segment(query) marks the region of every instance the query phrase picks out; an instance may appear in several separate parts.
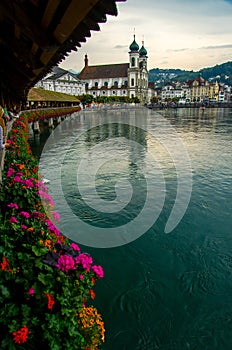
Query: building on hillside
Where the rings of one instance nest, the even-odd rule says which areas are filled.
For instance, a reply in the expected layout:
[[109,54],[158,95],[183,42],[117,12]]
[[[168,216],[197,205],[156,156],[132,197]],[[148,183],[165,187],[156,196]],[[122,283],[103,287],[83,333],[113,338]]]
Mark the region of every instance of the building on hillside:
[[209,99],[216,99],[214,100],[219,101],[219,84],[216,80],[216,82],[213,82],[209,84]]
[[193,80],[186,81],[190,88],[190,96],[191,102],[202,102],[207,99],[209,98],[209,82],[202,77],[200,75],[199,77]]
[[[144,44],[139,48],[134,35],[134,39],[129,48],[129,63],[108,64],[102,65],[89,65],[88,56],[85,54],[84,67],[78,76],[79,79],[85,81],[86,85],[86,93],[91,94],[96,97],[99,96],[123,96],[133,98],[138,97],[140,101],[144,103],[149,102],[148,72],[147,65],[148,56]],[[149,94],[152,95],[152,88]]]
[[214,102],[231,102],[231,87],[224,84],[220,84],[216,81],[217,82],[210,82],[206,80],[199,76],[198,78],[184,82],[167,82],[161,89],[161,93],[157,96],[162,102],[167,101],[171,99],[178,99],[179,104],[183,104],[191,102],[203,103]]
[[183,97],[183,91],[180,85],[175,83],[166,83],[163,87],[162,89],[161,96],[162,101],[166,101],[166,100],[178,98],[179,99]]
[[76,75],[70,72],[58,67],[53,67],[52,72],[50,73],[36,84],[35,87],[40,88],[47,90],[64,93],[77,96],[85,93],[85,82],[81,81],[80,79],[76,77]]

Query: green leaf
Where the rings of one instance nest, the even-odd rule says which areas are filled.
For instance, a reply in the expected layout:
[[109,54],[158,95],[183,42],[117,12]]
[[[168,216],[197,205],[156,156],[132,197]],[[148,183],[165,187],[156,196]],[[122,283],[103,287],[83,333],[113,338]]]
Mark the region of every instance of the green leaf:
[[45,275],[41,273],[39,273],[38,278],[38,279],[42,284],[46,285],[47,283],[46,279],[46,275]]
[[0,288],[1,288],[1,292],[4,297],[9,298],[10,297],[10,293],[8,289],[8,288],[3,285],[1,285]]

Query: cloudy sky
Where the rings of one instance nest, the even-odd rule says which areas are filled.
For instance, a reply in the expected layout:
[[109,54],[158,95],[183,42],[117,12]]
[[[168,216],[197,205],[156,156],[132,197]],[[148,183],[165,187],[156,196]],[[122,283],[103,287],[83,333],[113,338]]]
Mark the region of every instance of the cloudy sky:
[[78,51],[72,53],[59,65],[65,69],[72,69],[78,73],[83,67],[84,61],[84,55],[87,53],[89,57],[89,65],[112,63],[121,63],[128,62],[128,48],[133,39],[134,28],[135,28],[136,40],[140,46],[143,39],[149,56],[148,65],[148,69],[157,68],[178,68],[190,70],[198,70],[202,68],[219,64],[232,60],[232,0],[128,0],[117,5],[119,13],[117,17],[108,16],[107,23],[101,24],[101,32],[92,32],[92,37],[88,39]]

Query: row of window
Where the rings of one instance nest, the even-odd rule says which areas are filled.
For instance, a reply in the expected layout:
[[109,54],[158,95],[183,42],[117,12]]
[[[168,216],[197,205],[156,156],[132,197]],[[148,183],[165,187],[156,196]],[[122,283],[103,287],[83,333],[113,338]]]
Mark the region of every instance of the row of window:
[[[131,86],[135,86],[135,79],[133,78],[131,78]],[[94,85],[95,88],[98,88],[99,87],[99,83],[97,82],[95,82]],[[118,87],[118,81],[114,81],[114,82],[113,86]],[[106,80],[104,83],[104,87],[108,87],[108,83]],[[86,83],[85,86],[87,90],[89,87],[89,83]],[[127,86],[128,86],[128,81],[124,81],[124,85]],[[144,87],[146,87],[146,84],[144,80]]]
[[[118,81],[114,81],[113,86],[118,87],[119,83],[118,85]],[[94,87],[98,88],[99,84],[100,83],[96,82],[94,83]],[[107,81],[105,81],[104,84],[105,87],[109,87],[107,86],[109,85]],[[128,81],[126,80],[123,85],[127,86],[128,85]],[[89,83],[86,83],[86,89],[88,89],[89,85]]]
[[[126,95],[127,91],[126,93],[126,90],[123,90],[123,95]],[[113,90],[112,93],[114,95],[116,95],[116,91]],[[102,94],[105,95],[106,93],[106,91],[102,91]],[[96,95],[96,93],[97,92],[93,91],[93,95]]]

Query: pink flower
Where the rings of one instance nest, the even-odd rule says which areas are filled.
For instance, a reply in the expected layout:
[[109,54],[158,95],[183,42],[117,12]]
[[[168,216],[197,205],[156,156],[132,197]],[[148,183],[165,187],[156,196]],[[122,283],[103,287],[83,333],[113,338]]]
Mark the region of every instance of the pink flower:
[[93,262],[92,257],[83,253],[79,254],[75,259],[76,263],[81,265],[82,267],[88,271],[89,271],[92,263]]
[[28,291],[29,296],[30,295],[34,295],[35,294],[35,290],[32,288],[31,287]]
[[[14,169],[10,167],[7,172],[7,176],[6,174],[7,177],[11,177],[15,171]],[[9,144],[9,141],[8,142]]]
[[23,229],[27,229],[28,227],[25,225],[21,225],[22,230]]
[[30,218],[30,214],[28,212],[24,211],[23,211],[19,213],[19,215],[24,216],[26,218]]
[[9,203],[7,206],[10,208],[15,208],[17,210],[18,209],[18,205],[15,203]]
[[24,181],[22,180],[21,179],[19,176],[15,176],[13,179],[14,182],[17,182],[22,183]]
[[60,236],[60,232],[58,228],[51,222],[52,221],[48,219],[44,221],[46,222],[49,229],[54,232],[56,236]]
[[53,214],[54,220],[59,222],[60,220],[60,214],[57,212],[53,212]]
[[80,249],[78,245],[74,243],[71,243],[70,246],[71,247],[75,250],[78,251],[80,251]]
[[100,266],[93,265],[92,268],[93,272],[95,273],[98,278],[103,278],[104,276],[104,272],[102,266],[98,265]]
[[58,264],[55,266],[59,269],[65,272],[67,272],[71,269],[74,270],[76,269],[75,265],[75,261],[74,260],[71,256],[67,255],[61,255],[58,260]]
[[54,204],[54,200],[53,202],[52,196],[42,190],[40,190],[37,192],[40,196],[42,200],[43,199],[47,201],[47,202],[53,206]]
[[81,281],[83,278],[84,280],[84,277],[81,273],[79,277]]
[[28,188],[30,188],[34,186],[33,182],[29,179],[26,179],[24,182],[25,186]]
[[9,220],[10,223],[18,223],[18,219],[17,221],[16,217],[12,216]]

